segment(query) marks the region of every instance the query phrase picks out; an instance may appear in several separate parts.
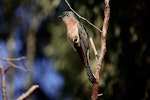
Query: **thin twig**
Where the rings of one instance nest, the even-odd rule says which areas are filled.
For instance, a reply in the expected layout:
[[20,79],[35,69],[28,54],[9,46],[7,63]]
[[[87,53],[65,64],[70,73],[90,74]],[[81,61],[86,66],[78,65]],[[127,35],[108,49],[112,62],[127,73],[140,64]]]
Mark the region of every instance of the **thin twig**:
[[[14,68],[22,70],[27,72],[29,70],[27,70],[16,65],[9,61],[7,63],[11,65],[11,67],[15,67]],[[4,70],[7,70],[8,66],[7,68]]]
[[105,0],[105,6],[106,4],[104,14],[104,19],[102,31],[101,40],[101,48],[100,55],[98,60],[98,64],[95,74],[97,80],[97,84],[96,82],[93,87],[92,100],[97,100],[98,98],[98,94],[99,88],[98,84],[100,76],[100,72],[102,67],[103,62],[105,53],[106,51],[106,36],[109,24],[110,13],[109,0]]
[[25,69],[18,66],[12,63],[11,61],[20,61],[26,59],[26,57],[24,56],[17,58],[0,58],[0,60],[7,61],[7,64],[8,62],[10,66],[8,66],[5,70],[6,73],[8,69],[12,67],[26,71],[28,71],[28,69]]
[[8,65],[5,69],[5,74],[11,67],[11,65]]
[[40,87],[38,86],[40,85],[33,85],[30,89],[21,95],[17,100],[24,100],[28,98],[34,91],[35,90]]
[[97,63],[98,61],[98,54],[95,46],[92,38],[90,36],[89,40],[90,38],[90,42],[92,46],[96,59]]
[[6,79],[5,70],[3,68],[1,60],[0,61],[0,70],[2,79],[1,83],[2,81],[1,85],[2,83],[2,94],[3,100],[7,100],[7,96],[6,87]]
[[14,58],[0,58],[0,60],[9,61],[18,61],[26,59],[26,57],[22,56],[24,57]]
[[66,3],[70,9],[71,10],[81,19],[85,21],[89,24],[95,28],[101,33],[102,31],[97,27],[88,20],[85,18],[79,15],[71,6],[67,0],[65,0]]

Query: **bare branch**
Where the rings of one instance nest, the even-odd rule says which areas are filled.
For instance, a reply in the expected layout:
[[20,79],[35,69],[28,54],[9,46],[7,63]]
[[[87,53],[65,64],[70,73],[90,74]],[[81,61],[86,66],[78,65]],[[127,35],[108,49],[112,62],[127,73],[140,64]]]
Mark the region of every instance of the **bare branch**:
[[2,78],[2,82],[1,80],[2,84],[1,82],[2,86],[2,94],[3,100],[7,100],[6,86],[6,79],[5,70],[4,70],[0,59],[0,70]]
[[39,88],[39,85],[33,85],[29,90],[21,95],[17,100],[24,100],[28,98],[34,91],[35,89]]
[[5,74],[11,67],[11,65],[8,65],[5,69]]
[[66,3],[70,9],[71,10],[81,19],[85,21],[96,29],[101,33],[102,31],[97,27],[88,20],[85,18],[79,15],[71,6],[67,0],[65,0]]
[[92,46],[96,59],[97,63],[98,61],[98,54],[95,46],[92,38],[90,36],[90,42]]
[[102,93],[100,94],[98,94],[98,96],[102,96],[104,94]]
[[[27,70],[16,65],[9,61],[8,60],[8,64],[12,65],[10,66],[15,68],[18,69],[23,70],[27,72],[29,70]],[[7,71],[8,66],[6,69]]]
[[100,75],[100,73],[102,66],[104,58],[104,57],[106,50],[106,36],[109,24],[110,13],[109,0],[105,0],[105,6],[106,4],[104,14],[104,19],[102,31],[101,40],[101,48],[100,55],[98,60],[98,64],[95,75],[97,80],[97,84],[96,82],[93,87],[92,100],[97,100],[99,95],[98,94],[99,88],[98,84]]
[[28,69],[25,69],[18,66],[12,63],[11,61],[20,61],[26,59],[26,57],[24,56],[17,58],[0,58],[0,60],[7,61],[8,64],[9,62],[9,65],[5,70],[6,73],[8,69],[12,67],[26,71],[28,71]]
[[26,57],[22,56],[24,57],[14,58],[0,58],[0,60],[9,61],[18,61],[26,59]]

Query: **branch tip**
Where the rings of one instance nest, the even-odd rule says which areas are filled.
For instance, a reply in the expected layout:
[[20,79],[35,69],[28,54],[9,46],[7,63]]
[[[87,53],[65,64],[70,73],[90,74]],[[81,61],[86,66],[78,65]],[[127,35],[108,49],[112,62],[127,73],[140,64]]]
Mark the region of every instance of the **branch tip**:
[[39,85],[34,85],[27,90],[29,91],[27,91],[20,96],[17,100],[24,100],[28,98],[38,87],[39,89]]

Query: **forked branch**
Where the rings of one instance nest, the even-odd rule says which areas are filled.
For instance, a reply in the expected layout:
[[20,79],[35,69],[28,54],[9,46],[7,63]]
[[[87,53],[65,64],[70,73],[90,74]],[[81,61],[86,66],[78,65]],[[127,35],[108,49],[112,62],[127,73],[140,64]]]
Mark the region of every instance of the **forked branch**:
[[[25,59],[25,57],[21,57],[19,58],[0,58],[0,73],[2,78],[1,79],[2,95],[3,100],[7,100],[7,96],[6,87],[6,73],[8,70],[8,69],[12,67],[13,68],[21,69],[22,70],[27,71],[27,70],[18,66],[11,62],[20,61],[24,59]],[[6,61],[8,64],[8,68],[7,66],[5,70],[2,64],[2,61]]]

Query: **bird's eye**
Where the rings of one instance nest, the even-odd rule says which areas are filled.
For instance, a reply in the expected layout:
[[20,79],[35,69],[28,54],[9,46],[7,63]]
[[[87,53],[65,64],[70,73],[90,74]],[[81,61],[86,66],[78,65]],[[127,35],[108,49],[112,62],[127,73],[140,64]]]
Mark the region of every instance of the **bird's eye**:
[[69,14],[66,14],[66,16],[69,16]]

